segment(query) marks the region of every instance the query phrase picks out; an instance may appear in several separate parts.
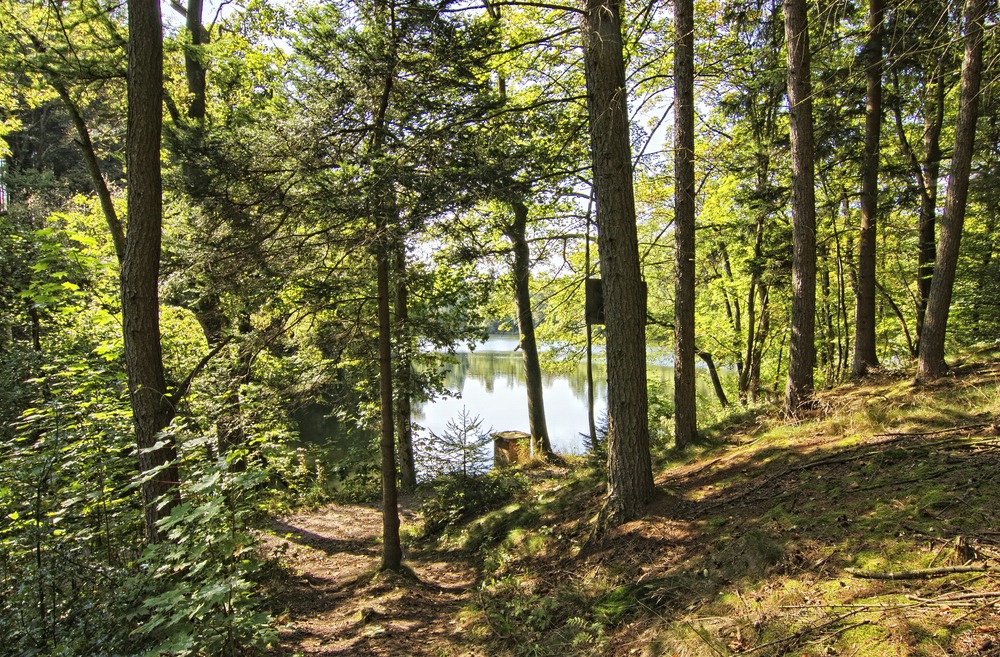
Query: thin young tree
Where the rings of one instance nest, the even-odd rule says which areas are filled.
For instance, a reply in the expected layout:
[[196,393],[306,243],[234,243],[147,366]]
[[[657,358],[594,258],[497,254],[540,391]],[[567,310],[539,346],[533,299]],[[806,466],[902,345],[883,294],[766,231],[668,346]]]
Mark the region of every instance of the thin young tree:
[[546,457],[551,456],[552,450],[545,418],[542,375],[537,346],[531,302],[530,285],[530,253],[526,236],[526,229],[529,210],[523,202],[516,201],[511,203],[513,219],[504,230],[512,245],[513,255],[513,273],[520,347],[522,352],[527,392],[527,402],[529,421],[529,428],[534,454]]
[[793,239],[791,338],[789,348],[789,362],[784,407],[786,413],[794,415],[811,400],[814,384],[815,348],[814,344],[816,293],[816,221],[814,175],[814,148],[812,106],[812,93],[807,8],[805,0],[785,0],[784,5],[792,167],[792,215]]
[[675,443],[681,449],[697,437],[695,352],[695,221],[694,116],[694,0],[677,0],[675,8],[674,96],[675,134],[674,170],[675,174],[675,217],[674,222],[676,271],[675,286],[675,334],[674,397]]
[[948,368],[944,358],[947,325],[966,210],[979,106],[979,94],[982,76],[985,0],[967,0],[965,7],[965,50],[963,58],[954,148],[943,216],[941,222],[935,266],[925,316],[924,329],[920,341],[918,364],[918,378],[922,380],[934,379],[944,374]]
[[639,259],[626,96],[620,4],[617,0],[583,0],[581,29],[583,38],[593,175],[602,277],[607,322],[605,327],[608,382],[608,494],[599,525],[606,527],[639,516],[654,491],[647,419],[645,308]]

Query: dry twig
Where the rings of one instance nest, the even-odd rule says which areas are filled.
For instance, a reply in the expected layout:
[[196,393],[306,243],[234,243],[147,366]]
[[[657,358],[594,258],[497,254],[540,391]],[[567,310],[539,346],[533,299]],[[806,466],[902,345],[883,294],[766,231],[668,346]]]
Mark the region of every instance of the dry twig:
[[865,571],[853,568],[844,568],[846,572],[857,578],[887,580],[914,579],[929,579],[956,573],[977,572],[987,571],[986,566],[981,564],[971,564],[969,565],[944,567],[895,572],[875,571]]

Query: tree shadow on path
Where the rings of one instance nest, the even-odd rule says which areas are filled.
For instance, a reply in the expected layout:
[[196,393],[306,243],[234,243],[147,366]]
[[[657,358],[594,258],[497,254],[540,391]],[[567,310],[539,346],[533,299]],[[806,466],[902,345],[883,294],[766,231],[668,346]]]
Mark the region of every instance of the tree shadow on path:
[[[412,569],[415,577],[379,572],[381,516],[377,507],[364,505],[333,505],[314,511],[271,522],[273,533],[265,538],[265,545],[289,567],[293,575],[281,583],[276,597],[286,624],[280,635],[280,646],[272,654],[379,656],[412,655],[474,655],[464,641],[462,629],[453,619],[466,603],[477,573],[456,553],[413,547],[404,550],[405,564]],[[404,522],[410,513],[403,511]]]

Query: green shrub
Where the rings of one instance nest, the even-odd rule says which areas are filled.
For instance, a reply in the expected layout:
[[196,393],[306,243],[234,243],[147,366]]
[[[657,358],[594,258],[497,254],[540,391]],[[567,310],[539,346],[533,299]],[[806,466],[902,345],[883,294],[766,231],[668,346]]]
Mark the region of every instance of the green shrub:
[[442,476],[429,484],[431,494],[420,507],[420,512],[424,520],[423,531],[424,535],[433,535],[447,528],[507,504],[527,488],[524,478],[517,471],[497,470],[481,475],[471,475],[456,473]]
[[141,623],[134,635],[154,644],[151,655],[244,655],[253,650],[263,650],[277,639],[263,597],[257,593],[261,587],[258,574],[265,571],[252,529],[262,519],[258,500],[270,475],[264,470],[237,472],[229,471],[225,456],[215,460],[195,458],[209,438],[188,440],[183,444],[190,477],[181,490],[183,500],[159,525],[167,540],[147,547],[142,560],[146,567],[143,576],[154,590],[144,601],[135,616]]

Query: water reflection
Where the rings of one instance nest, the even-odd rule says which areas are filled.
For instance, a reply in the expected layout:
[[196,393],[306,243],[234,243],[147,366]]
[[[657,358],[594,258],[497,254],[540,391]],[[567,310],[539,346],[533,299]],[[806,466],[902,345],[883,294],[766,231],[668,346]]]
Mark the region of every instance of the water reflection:
[[[414,419],[421,427],[439,434],[443,432],[448,421],[458,416],[463,408],[483,419],[483,427],[498,431],[511,430],[528,431],[527,394],[524,379],[522,353],[515,350],[518,342],[516,337],[494,336],[471,352],[465,351],[457,355],[458,362],[451,366],[446,377],[446,387],[461,396],[433,400],[414,409]],[[556,372],[543,372],[544,400],[547,424],[553,448],[558,453],[577,454],[584,452],[583,434],[588,433],[586,367],[584,361]],[[595,359],[594,368],[595,394],[595,417],[599,419],[607,407],[606,366]],[[673,367],[650,363],[647,372],[648,379],[660,382],[667,391],[672,390]]]

